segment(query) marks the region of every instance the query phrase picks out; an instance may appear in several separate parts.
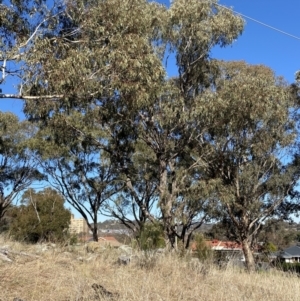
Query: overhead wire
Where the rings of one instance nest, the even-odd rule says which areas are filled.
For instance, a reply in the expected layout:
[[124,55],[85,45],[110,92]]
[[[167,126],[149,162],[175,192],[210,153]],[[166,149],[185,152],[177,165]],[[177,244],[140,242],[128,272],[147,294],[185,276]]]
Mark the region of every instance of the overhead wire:
[[300,37],[294,35],[284,31],[272,26],[258,20],[241,13],[227,7],[223,5],[216,3],[214,4],[216,5],[231,11],[243,17],[259,24],[276,31],[282,34],[286,35],[295,39],[300,40]]

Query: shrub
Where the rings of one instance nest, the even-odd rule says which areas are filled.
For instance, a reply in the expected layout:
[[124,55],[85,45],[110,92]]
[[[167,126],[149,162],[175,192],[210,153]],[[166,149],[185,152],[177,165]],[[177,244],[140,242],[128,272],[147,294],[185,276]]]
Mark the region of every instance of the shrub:
[[211,260],[213,256],[213,252],[212,250],[207,244],[205,240],[203,235],[196,233],[194,237],[195,251],[196,257],[201,261]]
[[163,248],[165,247],[165,243],[163,229],[162,225],[159,223],[148,223],[144,225],[144,226],[141,230],[137,238],[138,245],[141,250],[153,250],[159,248]]
[[12,217],[12,221],[10,227],[10,234],[14,239],[31,243],[35,243],[41,241],[64,242],[68,236],[68,229],[70,222],[70,218],[71,216],[70,211],[64,208],[64,199],[54,190],[48,188],[40,192],[36,192],[31,189],[24,193],[21,206],[12,208],[10,213]]
[[277,268],[278,268],[286,272],[300,273],[300,263],[292,263],[282,262],[277,264]]

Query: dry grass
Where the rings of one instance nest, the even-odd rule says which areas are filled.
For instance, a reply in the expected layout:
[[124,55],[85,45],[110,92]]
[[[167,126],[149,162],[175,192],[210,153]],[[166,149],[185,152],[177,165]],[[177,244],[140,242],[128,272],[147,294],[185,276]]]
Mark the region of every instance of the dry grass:
[[[262,273],[249,274],[243,271],[231,269],[219,270],[212,266],[193,265],[188,259],[180,259],[174,255],[163,256],[156,258],[141,259],[139,263],[126,266],[117,264],[117,259],[121,251],[115,250],[107,250],[94,254],[86,253],[83,248],[68,250],[64,248],[55,248],[42,253],[37,256],[29,256],[14,254],[14,263],[0,262],[0,300],[9,301],[17,297],[27,301],[64,300],[86,300],[153,301],[236,301],[250,300],[257,301],[296,301],[300,300],[300,287],[299,280],[296,275],[289,275],[274,271]],[[24,252],[37,255],[36,247],[19,244],[14,244],[0,239],[0,248],[6,245],[16,252]],[[106,298],[100,295],[96,299],[95,292],[91,287],[93,283],[99,284],[116,295],[112,298]]]

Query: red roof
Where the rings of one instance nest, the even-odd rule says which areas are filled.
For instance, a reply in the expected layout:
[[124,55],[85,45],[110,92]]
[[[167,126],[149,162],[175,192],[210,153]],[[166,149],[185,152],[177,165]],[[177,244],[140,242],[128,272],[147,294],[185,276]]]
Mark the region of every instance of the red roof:
[[119,242],[115,239],[116,238],[111,236],[107,236],[105,237],[98,237],[99,240],[109,241],[113,242],[111,241],[115,242]]
[[[214,239],[216,240],[206,241],[206,244],[214,250],[242,250],[242,245],[236,242],[230,241],[221,241]],[[196,244],[194,241],[191,245],[191,248],[193,251],[196,250]]]
[[213,240],[211,241],[207,241],[206,243],[210,245],[213,249],[230,249],[234,250],[235,249],[242,250],[242,245],[236,242],[229,241],[225,241]]

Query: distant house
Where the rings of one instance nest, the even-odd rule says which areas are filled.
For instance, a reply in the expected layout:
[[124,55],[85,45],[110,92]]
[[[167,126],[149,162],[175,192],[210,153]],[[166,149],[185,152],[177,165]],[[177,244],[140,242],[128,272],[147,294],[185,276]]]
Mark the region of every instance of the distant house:
[[272,257],[277,257],[278,260],[282,262],[293,263],[299,263],[300,261],[300,246],[296,245],[275,253],[274,253]]
[[218,240],[214,239],[216,240],[208,241],[207,242],[211,247],[214,250],[223,250],[238,251],[242,251],[242,245],[236,242],[230,241],[222,241]]
[[[222,241],[214,239],[216,240],[206,241],[206,244],[215,252],[219,255],[219,257],[224,259],[229,260],[233,259],[241,261],[245,261],[244,255],[243,254],[242,245],[236,242],[228,241]],[[192,251],[195,251],[196,247],[195,243],[192,243],[191,247]]]
[[211,247],[215,252],[219,254],[220,258],[227,259],[225,260],[230,260],[234,259],[236,260],[243,261],[244,263],[245,260],[243,252],[242,245],[236,242],[229,241],[225,241],[213,240],[208,242]]

